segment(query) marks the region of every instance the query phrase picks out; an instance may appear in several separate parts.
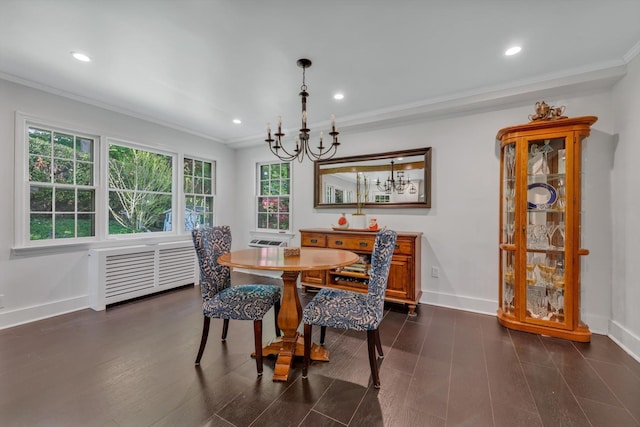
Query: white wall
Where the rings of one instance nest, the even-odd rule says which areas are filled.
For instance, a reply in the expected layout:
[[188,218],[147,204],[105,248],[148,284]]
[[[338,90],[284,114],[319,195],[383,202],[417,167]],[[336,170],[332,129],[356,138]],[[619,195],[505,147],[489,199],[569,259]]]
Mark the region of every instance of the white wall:
[[[374,215],[380,225],[398,230],[423,232],[422,246],[422,302],[493,314],[497,308],[498,276],[498,236],[499,160],[495,135],[500,128],[527,122],[536,99],[524,105],[502,110],[428,121],[366,132],[352,132],[342,129],[339,156],[373,153],[432,146],[432,209],[365,209],[365,213]],[[593,115],[600,116],[593,129],[593,138],[589,140],[585,209],[589,211],[585,219],[584,241],[591,254],[583,259],[585,274],[583,278],[583,318],[593,331],[606,334],[610,317],[611,269],[611,205],[607,203],[611,162],[613,125],[610,93],[602,93],[588,96],[545,100],[554,105],[566,105],[569,116]],[[313,209],[313,164],[307,160],[303,164],[295,163],[293,193],[294,229],[313,227],[331,227],[344,209]],[[237,171],[254,169],[255,161],[272,159],[267,147],[260,146],[239,151]],[[239,211],[251,212],[253,208],[253,183],[250,177],[245,180],[238,178],[239,193],[246,194],[239,202]],[[240,228],[252,228],[252,218],[248,214]],[[439,267],[439,278],[430,277],[431,266]]]
[[[159,144],[177,152],[208,157],[217,160],[218,173],[223,185],[217,185],[217,213],[219,222],[234,225],[235,218],[233,210],[224,207],[235,205],[235,192],[228,186],[235,160],[235,152],[223,145],[198,137],[127,116],[6,81],[0,80],[0,175],[0,230],[0,293],[4,307],[0,309],[0,328],[49,316],[88,307],[87,267],[88,263],[87,250],[46,254],[16,255],[12,253],[14,220],[14,128],[16,110],[42,119],[69,124],[71,128],[145,144]],[[191,239],[187,234],[176,239]],[[137,243],[131,240],[127,244]]]
[[[380,225],[399,230],[422,231],[422,274],[423,302],[492,314],[497,309],[498,171],[499,161],[495,136],[500,128],[526,122],[536,100],[494,111],[408,123],[401,126],[365,131],[342,130],[340,156],[391,151],[432,146],[432,209],[365,210],[377,218]],[[16,110],[43,118],[68,123],[99,134],[144,143],[155,143],[218,160],[217,213],[219,223],[232,225],[234,249],[245,248],[254,227],[256,161],[273,161],[273,156],[264,144],[236,152],[208,140],[58,96],[0,80],[0,146],[4,154],[0,158],[0,196],[7,202],[0,204],[0,288],[5,308],[0,309],[0,328],[88,306],[86,251],[26,256],[12,256],[13,234],[13,187],[14,114]],[[629,74],[611,91],[587,95],[544,100],[552,105],[566,105],[569,116],[594,115],[599,116],[588,143],[585,182],[584,246],[592,252],[583,259],[582,296],[582,317],[594,332],[609,334],[635,355],[640,355],[640,312],[634,307],[640,299],[639,278],[640,228],[636,213],[640,200],[636,185],[640,174],[632,163],[640,157],[640,125],[636,119],[640,113],[640,101],[634,94],[640,93],[640,64],[637,58],[629,67]],[[293,164],[293,228],[328,227],[336,221],[341,209],[313,209],[313,164],[307,161]],[[440,278],[430,278],[431,265],[440,268]],[[299,245],[299,233],[293,243]]]
[[640,55],[636,57],[628,66],[628,75],[614,87],[612,98],[615,116],[616,148],[612,166],[611,198],[613,209],[613,282],[611,328],[611,336],[622,346],[636,355],[640,355],[640,292],[640,191],[638,186],[640,182],[640,169],[637,164],[640,159],[640,71]]

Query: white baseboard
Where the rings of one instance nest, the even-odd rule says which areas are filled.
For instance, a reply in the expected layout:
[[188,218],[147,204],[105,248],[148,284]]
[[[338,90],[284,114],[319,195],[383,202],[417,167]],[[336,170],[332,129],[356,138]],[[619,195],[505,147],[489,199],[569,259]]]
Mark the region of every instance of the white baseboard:
[[420,303],[428,304],[478,313],[496,316],[497,306],[497,301],[477,298],[467,297],[453,294],[439,293],[428,291],[423,291],[420,301]]
[[639,337],[615,321],[610,321],[609,328],[609,332],[608,336],[617,344],[631,356],[639,362],[640,362],[640,337]]
[[0,312],[0,329],[3,329],[44,319],[84,309],[89,307],[89,296],[85,295],[72,298],[50,302],[44,304],[20,308],[4,312]]

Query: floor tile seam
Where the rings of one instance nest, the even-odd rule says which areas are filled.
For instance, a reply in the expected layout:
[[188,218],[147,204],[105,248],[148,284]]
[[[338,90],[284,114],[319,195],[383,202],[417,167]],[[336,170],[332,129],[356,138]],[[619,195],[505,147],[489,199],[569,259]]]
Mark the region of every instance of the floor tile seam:
[[372,390],[371,387],[368,381],[368,385],[366,390],[363,394],[358,404],[352,414],[347,425],[350,425],[358,411],[365,399],[368,393]]
[[453,376],[453,363],[454,357],[453,355],[455,347],[456,339],[455,332],[457,324],[457,319],[454,315],[452,329],[453,330],[451,346],[449,362],[449,377],[447,383],[448,384],[447,391],[446,405],[445,414],[445,424],[449,419],[449,412],[451,393],[451,388],[452,390],[451,384]]
[[569,391],[574,400],[580,409],[580,410],[589,424],[589,425],[594,426],[582,405],[580,403],[574,391],[569,384],[562,370],[553,358],[551,353],[545,344],[544,340],[540,339],[541,344],[545,350],[549,355],[549,358],[555,369],[562,379],[563,382]]
[[[256,421],[271,407],[275,404],[278,399],[291,388],[292,388],[295,383],[301,379],[299,376],[298,378],[282,390],[282,392],[276,395],[272,400],[255,418],[248,426],[253,426]],[[216,415],[232,402],[234,400],[230,400],[227,404],[222,407],[216,414]],[[261,379],[264,380],[264,378]]]
[[[308,412],[298,425],[299,426],[303,424],[303,423],[308,417],[311,412],[314,412],[327,418],[328,418],[337,423],[344,426],[348,426],[348,424],[346,424],[332,417],[313,408],[312,409],[308,411]],[[350,421],[353,417],[353,414],[350,419]],[[355,415],[355,410],[354,413]]]
[[491,382],[491,378],[489,374],[489,370],[488,366],[487,357],[486,341],[487,339],[484,328],[480,325],[480,331],[482,347],[482,354],[484,361],[485,375],[487,380],[488,394],[493,424],[496,427],[496,422],[494,406],[494,399],[492,393]]
[[[407,393],[413,383],[416,379],[415,377],[418,366],[422,353],[427,341],[428,333],[430,329],[433,318],[433,315],[431,315],[426,325],[426,331],[423,338],[420,348],[416,358],[416,362],[411,373],[409,384],[407,386]],[[408,318],[403,325],[404,326],[408,320]]]
[[[631,416],[634,420],[640,424],[640,420],[636,419],[631,412],[628,407],[624,403],[616,392],[611,387],[608,382],[604,379],[595,367],[594,368],[588,359],[586,361],[589,366],[603,383],[619,403],[620,403],[621,407],[625,409]],[[612,364],[611,363],[600,361],[597,362],[603,363]],[[619,366],[623,365],[614,364],[612,365]],[[604,402],[598,402],[601,403],[606,403]],[[591,398],[587,400],[592,400]],[[586,399],[588,398],[583,398]]]
[[580,400],[581,399],[603,405],[607,405],[608,406],[614,408],[624,409],[636,423],[640,426],[640,420],[637,419],[628,409],[625,405],[621,406],[616,406],[603,402],[587,398],[588,397],[580,397]]
[[527,386],[529,392],[529,396],[533,404],[535,409],[535,413],[536,413],[541,424],[544,425],[541,414],[540,413],[540,409],[534,395],[532,390],[531,385],[524,370],[523,362],[520,357],[513,340],[512,332],[508,328],[507,330],[511,344],[512,348],[523,378]]

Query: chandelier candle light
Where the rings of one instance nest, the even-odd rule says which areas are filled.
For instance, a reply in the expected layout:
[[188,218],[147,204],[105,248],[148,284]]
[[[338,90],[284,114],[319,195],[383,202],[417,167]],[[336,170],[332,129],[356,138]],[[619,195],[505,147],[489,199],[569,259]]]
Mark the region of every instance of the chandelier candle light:
[[303,69],[303,76],[300,94],[302,105],[302,124],[299,135],[296,138],[296,143],[293,152],[287,151],[282,144],[282,139],[285,135],[282,131],[282,120],[281,115],[278,119],[278,128],[276,133],[274,133],[275,139],[272,136],[270,123],[267,123],[267,137],[266,141],[272,153],[283,161],[291,161],[295,159],[302,163],[305,155],[312,161],[332,158],[336,153],[339,145],[338,138],[339,133],[336,129],[335,124],[335,118],[333,114],[331,116],[331,132],[329,132],[333,141],[329,147],[323,146],[323,133],[320,132],[318,151],[313,151],[309,145],[309,136],[310,130],[307,126],[307,118],[306,101],[309,96],[305,82],[305,70],[312,65],[311,60],[303,58],[297,61],[297,65]]

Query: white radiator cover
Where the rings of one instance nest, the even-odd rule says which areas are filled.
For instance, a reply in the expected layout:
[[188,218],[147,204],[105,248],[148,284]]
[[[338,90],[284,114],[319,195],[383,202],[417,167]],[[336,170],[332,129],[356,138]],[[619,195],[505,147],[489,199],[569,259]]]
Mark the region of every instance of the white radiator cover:
[[189,241],[113,248],[97,249],[89,251],[89,282],[91,298],[91,307],[95,310],[104,310],[107,305],[181,286],[196,283],[198,275],[197,261],[193,243]]

